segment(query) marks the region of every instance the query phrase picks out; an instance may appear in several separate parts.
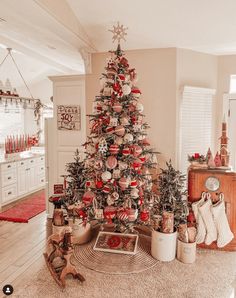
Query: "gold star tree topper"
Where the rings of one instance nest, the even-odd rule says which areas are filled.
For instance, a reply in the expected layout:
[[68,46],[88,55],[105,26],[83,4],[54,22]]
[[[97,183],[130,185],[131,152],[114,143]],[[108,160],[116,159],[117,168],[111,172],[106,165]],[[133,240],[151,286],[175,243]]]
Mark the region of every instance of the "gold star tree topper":
[[124,27],[124,25],[120,25],[118,21],[117,26],[113,25],[113,29],[108,31],[113,32],[113,36],[112,38],[113,42],[118,41],[118,45],[122,39],[123,40],[126,41],[125,36],[127,35],[126,31],[128,28],[129,27]]

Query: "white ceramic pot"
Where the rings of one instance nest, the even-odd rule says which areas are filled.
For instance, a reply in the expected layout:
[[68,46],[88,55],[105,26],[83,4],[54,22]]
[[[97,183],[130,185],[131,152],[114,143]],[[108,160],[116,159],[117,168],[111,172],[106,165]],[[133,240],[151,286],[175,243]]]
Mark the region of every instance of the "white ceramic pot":
[[81,224],[76,223],[72,225],[72,242],[75,244],[83,244],[89,242],[91,238],[91,226],[88,222],[85,226],[82,224]]
[[182,262],[188,264],[194,263],[196,258],[196,242],[192,243],[187,243],[183,242],[178,239],[177,246],[177,259]]
[[161,261],[166,262],[174,260],[176,255],[176,250],[177,234],[176,230],[174,233],[164,233],[157,231],[153,230],[152,232],[151,249],[151,253],[154,258]]

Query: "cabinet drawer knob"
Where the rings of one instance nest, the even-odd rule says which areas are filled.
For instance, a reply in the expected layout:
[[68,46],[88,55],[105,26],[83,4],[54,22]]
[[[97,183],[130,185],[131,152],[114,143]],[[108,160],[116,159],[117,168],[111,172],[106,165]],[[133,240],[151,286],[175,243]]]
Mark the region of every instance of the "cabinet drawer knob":
[[23,163],[25,162],[21,162],[21,165],[25,164]]
[[12,165],[8,165],[7,168],[10,168],[11,166]]
[[31,160],[31,164],[32,163],[35,161]]
[[11,195],[13,193],[10,191],[9,190],[8,195]]
[[41,170],[45,169],[43,168],[42,166]]
[[11,176],[10,176],[6,179],[10,180],[11,178]]

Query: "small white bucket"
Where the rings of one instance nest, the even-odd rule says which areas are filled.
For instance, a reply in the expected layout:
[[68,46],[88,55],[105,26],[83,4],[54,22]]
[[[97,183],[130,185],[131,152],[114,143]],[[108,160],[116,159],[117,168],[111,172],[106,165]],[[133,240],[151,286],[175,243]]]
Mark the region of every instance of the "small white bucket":
[[194,263],[196,259],[196,242],[192,243],[187,243],[183,242],[178,239],[177,250],[177,259],[182,262],[188,264]]

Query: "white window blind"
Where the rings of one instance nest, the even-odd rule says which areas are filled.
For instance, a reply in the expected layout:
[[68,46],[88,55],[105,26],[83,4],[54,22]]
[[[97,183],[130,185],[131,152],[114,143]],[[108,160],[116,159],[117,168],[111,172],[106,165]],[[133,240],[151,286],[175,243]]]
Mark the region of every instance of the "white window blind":
[[185,86],[183,90],[181,103],[180,108],[180,170],[185,174],[189,165],[188,159],[188,155],[191,155],[195,153],[199,153],[205,155],[209,147],[212,147],[213,139],[212,140],[213,132],[212,134],[213,124],[213,101],[215,90],[211,89]]

